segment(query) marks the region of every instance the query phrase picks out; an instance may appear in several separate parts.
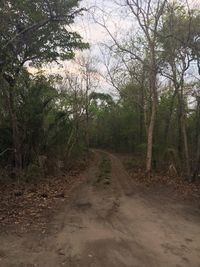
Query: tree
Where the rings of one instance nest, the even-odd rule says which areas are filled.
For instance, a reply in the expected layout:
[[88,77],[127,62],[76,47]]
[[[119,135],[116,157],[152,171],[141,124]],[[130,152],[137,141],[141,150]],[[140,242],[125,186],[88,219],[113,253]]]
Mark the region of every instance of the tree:
[[165,0],[159,0],[155,3],[150,0],[141,1],[135,0],[124,0],[122,4],[120,1],[119,5],[123,8],[127,9],[129,14],[131,14],[132,20],[137,22],[139,29],[139,36],[134,39],[135,43],[131,39],[127,45],[121,44],[113,35],[106,25],[105,20],[102,22],[97,21],[101,26],[105,28],[111,37],[114,43],[117,47],[120,52],[124,53],[129,54],[132,60],[135,60],[140,62],[148,72],[148,84],[150,92],[151,104],[151,112],[150,119],[148,127],[147,148],[146,171],[148,177],[151,173],[152,165],[153,142],[155,122],[156,117],[157,95],[157,76],[159,71],[158,48],[158,34],[160,27],[161,20],[167,1]]
[[[177,97],[178,101],[178,149],[180,158],[182,158],[182,146],[184,149],[184,155],[185,159],[184,164],[186,165],[187,173],[187,178],[190,179],[190,175],[191,169],[188,142],[186,122],[187,112],[187,107],[186,92],[187,87],[185,78],[191,64],[195,59],[194,53],[191,53],[192,49],[194,45],[197,33],[196,26],[196,13],[192,11],[183,5],[176,2],[170,3],[166,6],[165,13],[163,17],[163,26],[159,34],[163,50],[163,55],[162,55],[164,63],[160,73],[167,78],[172,82],[174,89],[174,97]],[[173,109],[173,101],[171,107]]]
[[93,58],[90,56],[83,56],[77,60],[77,62],[79,66],[79,71],[81,76],[81,80],[82,90],[85,97],[84,103],[84,107],[86,118],[86,139],[87,153],[89,153],[90,141],[89,143],[90,138],[89,133],[90,109],[89,110],[90,104],[90,92],[98,87],[99,79],[97,69],[96,67],[97,63],[97,59]]
[[15,1],[2,1],[0,5],[0,77],[3,82],[4,97],[6,98],[12,126],[13,138],[13,143],[15,154],[15,163],[16,169],[20,170],[22,167],[22,161],[21,142],[19,134],[19,123],[17,118],[16,109],[15,89],[18,79],[22,73],[25,64],[34,64],[39,65],[57,60],[62,60],[74,58],[74,49],[82,49],[88,47],[88,45],[82,42],[80,35],[70,30],[69,25],[73,23],[75,16],[79,14],[83,10],[78,8],[79,0],[67,1],[43,0],[37,0],[33,2],[26,0],[17,0]]

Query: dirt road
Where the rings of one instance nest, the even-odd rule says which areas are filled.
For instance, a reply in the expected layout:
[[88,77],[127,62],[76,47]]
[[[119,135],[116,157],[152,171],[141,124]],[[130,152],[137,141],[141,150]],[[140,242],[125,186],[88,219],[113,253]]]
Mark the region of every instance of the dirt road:
[[183,202],[179,202],[170,197],[169,194],[161,193],[159,188],[149,191],[138,186],[133,182],[124,169],[119,159],[113,155],[109,155],[112,169],[110,182],[104,185],[97,182],[98,163],[100,154],[96,152],[96,159],[91,167],[85,174],[87,177],[86,182],[75,191],[71,200],[59,211],[55,217],[50,220],[47,232],[41,234],[35,233],[28,234],[21,236],[7,234],[1,237],[0,248],[0,267],[29,267],[33,266],[46,267],[68,266],[71,267],[124,267],[122,266],[139,267],[200,267],[200,212],[199,207]]

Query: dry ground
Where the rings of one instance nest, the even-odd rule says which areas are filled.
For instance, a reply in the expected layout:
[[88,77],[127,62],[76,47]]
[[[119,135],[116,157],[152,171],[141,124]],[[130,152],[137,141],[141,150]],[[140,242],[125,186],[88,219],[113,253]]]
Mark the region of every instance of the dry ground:
[[61,205],[56,214],[49,219],[48,228],[43,232],[37,231],[21,234],[2,233],[0,237],[0,267],[29,267],[33,266],[46,267],[55,267],[60,266],[75,267],[121,267],[125,266],[136,267],[200,267],[200,212],[199,203],[193,203],[179,200],[173,197],[170,192],[162,186],[149,189],[137,185],[126,172],[120,160],[112,154],[108,154],[112,167],[110,184],[97,183],[99,161],[102,153],[95,152],[95,160],[85,174],[85,181],[78,188],[74,190],[73,195],[68,202]]

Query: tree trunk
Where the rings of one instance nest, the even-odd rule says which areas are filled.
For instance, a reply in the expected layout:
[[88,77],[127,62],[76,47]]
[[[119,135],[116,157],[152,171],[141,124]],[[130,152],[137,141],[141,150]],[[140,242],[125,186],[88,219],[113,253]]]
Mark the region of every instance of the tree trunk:
[[182,144],[184,148],[184,156],[185,160],[184,164],[186,167],[187,179],[190,179],[190,174],[191,176],[190,169],[190,161],[189,156],[188,141],[186,128],[185,119],[186,119],[185,112],[184,104],[183,91],[183,84],[180,89],[180,92],[178,92],[179,113],[179,143],[178,147],[179,151],[179,154],[182,160]]
[[182,129],[183,133],[184,149],[185,155],[186,167],[187,175],[187,179],[190,179],[190,163],[189,156],[188,141],[186,129],[185,120],[185,116],[183,116],[182,119]]
[[11,121],[12,131],[13,141],[15,160],[15,171],[17,176],[19,176],[22,170],[22,161],[21,146],[19,133],[18,122],[15,108],[13,92],[13,88],[9,88],[8,97],[7,96],[8,101],[8,105]]
[[87,105],[86,112],[86,141],[87,155],[89,152],[89,112],[88,107]]
[[174,106],[174,102],[176,94],[177,93],[175,89],[173,96],[172,95],[172,99],[170,105],[169,113],[167,118],[166,119],[165,129],[164,136],[164,145],[165,149],[167,149],[169,140],[169,131],[172,117]]
[[199,132],[198,140],[197,151],[196,160],[193,172],[191,178],[190,177],[191,182],[195,182],[196,178],[197,179],[200,169],[200,134]]
[[156,82],[157,76],[157,66],[156,62],[155,45],[155,39],[154,42],[150,42],[149,45],[151,51],[150,66],[149,76],[150,80],[150,84],[151,102],[151,113],[150,122],[148,130],[147,150],[146,169],[146,173],[148,177],[150,177],[152,169],[152,165],[153,147],[153,142],[155,123],[156,116],[157,98],[157,80]]
[[198,102],[197,105],[197,127],[196,125],[197,131],[197,137],[196,142],[197,140],[197,145],[196,158],[193,170],[190,181],[193,182],[197,179],[200,169],[200,98],[198,98],[197,101]]
[[88,155],[89,153],[89,145],[90,147],[89,140],[89,96],[90,84],[89,77],[87,74],[86,83],[86,150]]
[[145,117],[144,112],[145,114],[144,105],[144,90],[142,86],[140,94],[140,99],[139,104],[140,102],[139,109],[139,140],[140,144],[142,144],[145,136],[146,136],[145,129],[144,130],[145,126]]
[[4,90],[7,101],[8,108],[11,122],[12,134],[12,138],[14,153],[14,159],[15,173],[18,178],[19,178],[22,170],[22,158],[21,143],[19,131],[17,115],[15,107],[14,91],[17,78],[18,73],[19,74],[20,68],[16,74],[16,77],[14,78],[4,73],[1,73],[2,82],[4,83],[3,86],[3,90]]
[[179,90],[178,92],[177,90],[178,102],[178,133],[177,131],[178,137],[178,141],[177,143],[178,147],[177,147],[180,160],[182,162],[183,155],[182,150],[183,145],[182,134],[183,133],[182,130],[182,121],[181,123],[182,117],[182,112],[183,114],[182,105],[182,100],[180,94]]
[[[146,173],[149,177],[151,175],[152,163],[153,145],[153,140],[154,130],[156,114],[156,107],[157,101],[156,96],[156,92],[153,92],[152,107],[150,122],[148,130],[148,135],[147,152],[146,169]],[[155,87],[154,90],[156,90]]]

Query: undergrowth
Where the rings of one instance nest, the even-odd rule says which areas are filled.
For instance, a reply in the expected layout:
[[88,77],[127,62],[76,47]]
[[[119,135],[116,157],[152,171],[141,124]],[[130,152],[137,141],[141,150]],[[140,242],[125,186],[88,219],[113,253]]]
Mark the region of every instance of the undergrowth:
[[101,157],[99,167],[99,172],[97,176],[98,177],[97,179],[97,183],[100,183],[105,185],[109,185],[111,182],[111,163],[110,159],[108,155],[104,153],[101,153]]

